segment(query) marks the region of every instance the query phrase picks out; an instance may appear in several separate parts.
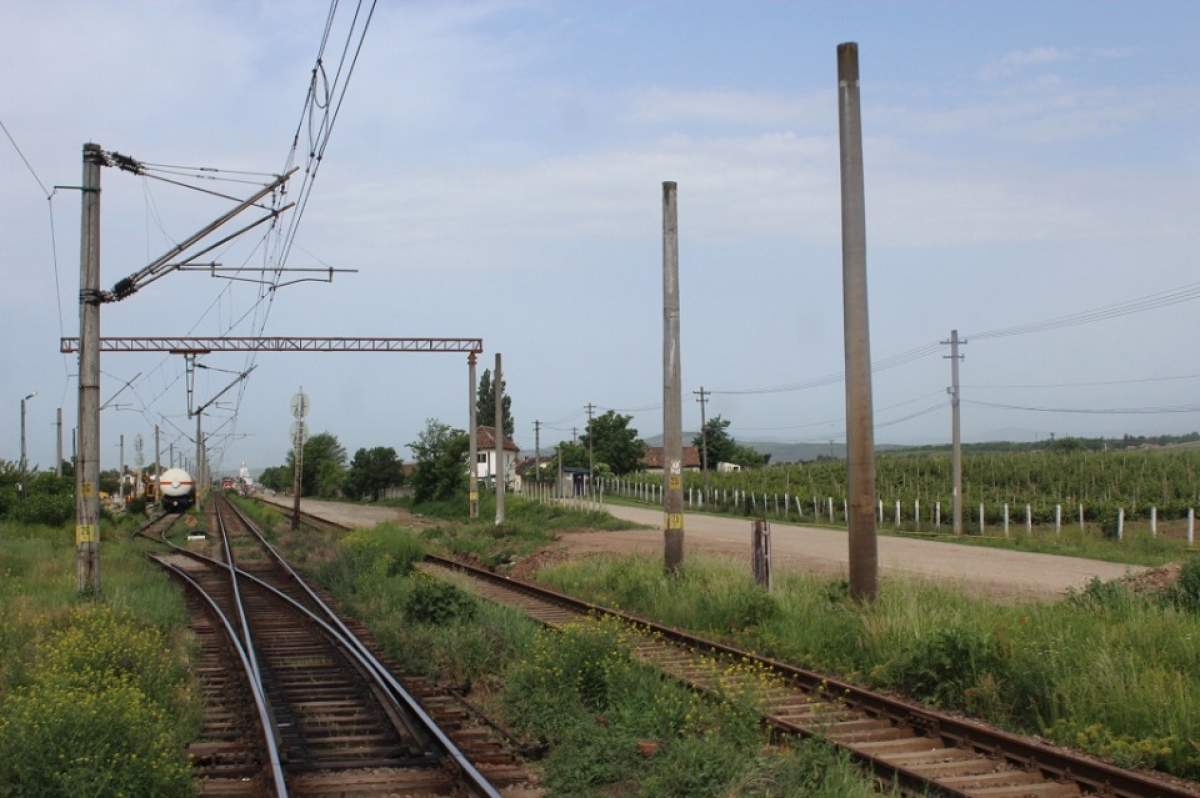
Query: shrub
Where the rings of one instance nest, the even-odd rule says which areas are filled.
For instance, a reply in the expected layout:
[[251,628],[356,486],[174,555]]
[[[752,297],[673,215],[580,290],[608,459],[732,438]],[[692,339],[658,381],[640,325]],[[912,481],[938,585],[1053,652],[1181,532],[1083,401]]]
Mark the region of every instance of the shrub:
[[1176,582],[1171,591],[1174,602],[1181,608],[1195,612],[1200,612],[1200,557],[1191,557],[1182,567]]
[[1093,577],[1081,591],[1069,590],[1067,596],[1068,602],[1078,607],[1095,609],[1104,608],[1115,608],[1128,601],[1130,597],[1128,589],[1116,581],[1104,582],[1097,577]]
[[402,605],[405,617],[412,622],[430,624],[446,624],[456,620],[469,620],[474,614],[476,606],[475,600],[454,586],[423,573],[413,573],[408,593],[404,597]]
[[11,692],[0,705],[0,795],[76,796],[85,795],[133,795],[184,796],[194,794],[190,771],[166,712],[130,683],[111,685],[104,689],[41,683]]
[[63,688],[93,688],[98,685],[126,683],[134,684],[151,700],[165,708],[169,707],[173,695],[183,681],[184,673],[172,654],[166,637],[156,628],[135,623],[103,604],[76,609],[71,613],[65,626],[52,634],[37,650],[35,673],[39,682]]
[[44,524],[50,526],[60,526],[75,516],[75,503],[73,493],[57,493],[31,492],[24,497],[12,502],[8,509],[9,516],[17,521],[32,524]]
[[353,591],[374,579],[408,575],[414,565],[424,557],[424,547],[419,538],[409,530],[392,524],[381,524],[369,530],[361,529],[348,534],[338,542],[336,558],[322,570],[322,581],[335,588],[344,587]]
[[[914,644],[890,665],[888,676],[893,685],[917,697],[945,707],[962,709],[968,707],[974,691],[991,686],[991,682],[1005,671],[1005,660],[996,641],[988,633],[969,628],[951,627],[936,630]],[[984,676],[992,677],[985,681]]]
[[[1120,766],[1128,768],[1146,768],[1167,767],[1178,746],[1178,740],[1171,737],[1157,738],[1153,737],[1137,738],[1127,735],[1118,735],[1103,724],[1097,723],[1084,726],[1071,721],[1062,720],[1047,731],[1048,736],[1054,739],[1095,754]],[[1200,751],[1194,759],[1200,760]]]

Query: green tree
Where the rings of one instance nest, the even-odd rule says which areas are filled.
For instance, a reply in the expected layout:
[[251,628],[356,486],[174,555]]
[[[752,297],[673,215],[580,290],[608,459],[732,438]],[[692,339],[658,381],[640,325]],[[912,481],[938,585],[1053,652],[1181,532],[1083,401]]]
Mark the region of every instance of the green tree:
[[[495,418],[495,396],[490,369],[484,369],[478,386],[476,410],[477,416],[477,423],[484,426],[493,426]],[[505,436],[511,438],[515,429],[514,422],[511,412],[511,397],[507,392],[506,380],[501,380],[503,423]]]
[[467,455],[469,447],[469,439],[467,433],[433,419],[427,419],[425,428],[416,440],[408,445],[415,455],[416,466],[412,479],[415,502],[452,498],[465,488],[467,473]]
[[[581,444],[576,442],[566,441],[562,441],[555,447],[555,459],[561,453],[562,459],[562,466],[567,467],[586,468],[588,464],[587,449]],[[554,460],[554,468],[557,468],[557,460]]]
[[[704,428],[707,435],[707,466],[709,470],[715,470],[719,462],[727,462],[749,467],[765,466],[771,456],[761,454],[750,447],[741,445],[727,431],[732,421],[718,415],[707,420]],[[696,435],[692,442],[695,447],[701,448],[704,442],[701,435]]]
[[731,462],[747,467],[759,467],[767,465],[770,459],[770,455],[760,453],[756,450],[748,446],[736,444],[732,457]]
[[[347,456],[346,450],[334,435],[326,431],[311,437],[304,442],[301,482],[303,495],[312,496],[335,496],[339,494],[344,479]],[[288,454],[286,465],[289,472],[294,468],[295,454],[292,449]]]
[[393,447],[374,447],[370,449],[361,448],[356,451],[346,476],[345,487],[348,496],[359,499],[370,498],[377,501],[382,492],[388,488],[402,484],[404,480],[403,462]]
[[114,495],[118,493],[120,481],[120,475],[117,469],[104,470],[99,472],[98,482],[100,491]]
[[[707,469],[715,470],[719,462],[735,462],[737,443],[727,430],[732,422],[717,415],[707,420],[704,427],[704,432],[707,439]],[[705,444],[703,435],[698,435],[693,438],[692,444],[699,449]]]
[[580,442],[585,452],[584,464],[586,465],[586,453],[589,441],[593,439],[593,456],[599,476],[599,464],[606,464],[613,474],[620,475],[632,472],[638,469],[646,448],[645,443],[638,438],[638,431],[629,425],[633,417],[610,410],[592,420],[589,431],[582,436]]
[[289,491],[293,481],[293,470],[287,466],[282,465],[269,467],[263,470],[258,480],[261,485],[272,490],[279,491]]

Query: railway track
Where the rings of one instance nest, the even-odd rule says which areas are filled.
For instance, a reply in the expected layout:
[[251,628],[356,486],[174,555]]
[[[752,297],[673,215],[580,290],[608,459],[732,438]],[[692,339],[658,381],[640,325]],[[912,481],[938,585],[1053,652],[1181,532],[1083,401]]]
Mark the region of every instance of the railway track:
[[[819,736],[844,749],[885,780],[899,784],[906,792],[960,797],[1031,798],[1096,795],[1127,798],[1200,798],[1195,786],[1117,767],[1087,756],[861,688],[617,610],[610,609],[449,558],[427,554],[423,568],[435,574],[465,578],[467,587],[482,597],[516,609],[553,628],[589,617],[613,617],[629,624],[639,635],[633,646],[634,655],[694,689],[710,693],[718,690],[757,689],[750,684],[767,675],[772,686],[761,695],[763,723],[781,735]],[[349,528],[302,511],[301,520],[317,528]]]
[[[472,565],[428,554],[423,568],[438,575],[465,577],[467,587],[486,599],[518,609],[549,627],[558,627],[588,617],[613,617],[630,624],[635,633],[632,645],[633,655],[693,688],[708,693],[745,690],[758,696],[763,723],[778,734],[825,738],[887,781],[898,784],[908,793],[980,798],[1053,798],[1090,795],[1134,798],[1199,798],[1199,791],[1143,773],[1127,770],[1072,752],[855,686],[625,613],[595,605],[527,582],[506,577]],[[761,689],[764,675],[769,686]]]
[[214,558],[169,543],[164,535],[172,522],[143,531],[172,547],[172,553],[153,557],[188,587],[193,629],[201,642],[198,672],[206,702],[205,731],[192,752],[205,794],[346,795],[458,795],[500,796],[499,787],[524,783],[529,777],[501,734],[481,723],[462,703],[422,679],[403,686],[363,639],[279,555],[252,522],[222,496],[214,496],[214,524],[221,556]]

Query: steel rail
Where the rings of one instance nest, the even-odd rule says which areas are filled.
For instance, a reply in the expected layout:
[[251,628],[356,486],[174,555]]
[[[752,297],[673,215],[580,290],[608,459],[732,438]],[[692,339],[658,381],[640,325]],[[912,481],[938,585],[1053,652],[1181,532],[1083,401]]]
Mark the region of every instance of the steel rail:
[[318,595],[266,539],[259,528],[231,501],[227,504],[238,515],[276,562],[332,622],[339,631],[339,635],[346,644],[355,649],[371,670],[389,686],[391,691],[422,724],[454,762],[473,790],[488,798],[500,798],[500,794],[403,686],[394,678],[390,672],[343,622],[340,618]]
[[[851,685],[846,682],[686,632],[637,615],[591,603],[560,592],[448,558],[427,554],[425,560],[540,599],[544,599],[582,613],[613,617],[648,630],[687,647],[756,663],[816,694],[860,708],[865,711],[988,756],[1001,757],[1016,765],[1035,768],[1053,777],[1073,782],[1099,794],[1128,798],[1197,798],[1199,793],[1165,781],[1056,748],[977,723]],[[882,775],[899,779],[906,787],[935,790],[944,795],[964,796],[969,794],[937,784],[924,776],[848,746],[844,749]],[[780,719],[767,719],[772,725],[792,733],[812,736],[812,731]]]
[[[208,607],[220,623],[248,678],[270,766],[276,798],[287,798],[288,790],[283,774],[277,743],[278,729],[271,714],[256,671],[248,658],[228,617],[211,595],[182,569],[147,552],[147,557],[184,582]],[[154,541],[145,531],[162,520],[170,514],[165,514],[143,526],[137,533]],[[175,512],[173,519],[160,532],[161,542],[166,542],[166,534],[181,515]]]
[[151,559],[157,562],[183,582],[200,598],[205,602],[220,622],[248,677],[268,757],[276,798],[287,798],[288,792],[276,740],[278,729],[269,713],[265,696],[245,652],[229,619],[210,594],[182,569],[149,554]]
[[[462,775],[471,791],[484,798],[501,798],[500,794],[412,696],[342,622],[337,616],[308,586],[285,561],[276,560],[334,622],[337,628],[326,622],[309,608],[259,577],[240,568],[236,568],[236,574],[291,606],[318,626],[329,638],[340,643],[348,655],[374,678],[383,692],[391,698],[401,712],[406,712],[417,719],[423,728],[437,743],[444,755],[448,755]],[[207,556],[181,547],[164,538],[157,541],[190,558],[217,568],[224,568],[226,564]],[[235,512],[248,523],[248,527],[275,558],[281,558],[253,523],[248,521],[236,506],[230,503]]]
[[261,691],[262,687],[261,673],[250,629],[247,615],[242,599],[237,576],[237,569],[224,521],[218,508],[214,508],[217,524],[219,530],[233,594],[233,601],[239,620],[245,649],[253,667],[253,671]]

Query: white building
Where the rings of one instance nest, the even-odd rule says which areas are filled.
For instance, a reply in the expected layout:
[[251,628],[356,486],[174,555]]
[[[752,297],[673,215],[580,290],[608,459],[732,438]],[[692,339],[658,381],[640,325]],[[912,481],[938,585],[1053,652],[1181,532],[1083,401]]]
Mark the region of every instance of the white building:
[[[495,455],[495,431],[493,426],[479,426],[476,433],[477,439],[476,475],[478,479],[489,483],[494,479],[497,472],[497,467]],[[502,465],[505,485],[515,489],[517,477],[516,465],[520,449],[511,439],[506,437],[504,444],[503,460]]]

